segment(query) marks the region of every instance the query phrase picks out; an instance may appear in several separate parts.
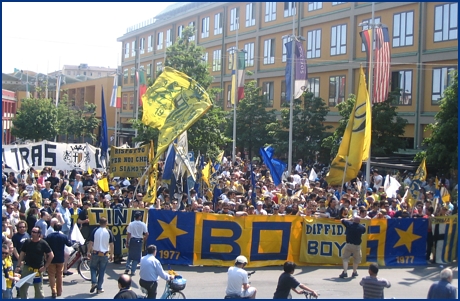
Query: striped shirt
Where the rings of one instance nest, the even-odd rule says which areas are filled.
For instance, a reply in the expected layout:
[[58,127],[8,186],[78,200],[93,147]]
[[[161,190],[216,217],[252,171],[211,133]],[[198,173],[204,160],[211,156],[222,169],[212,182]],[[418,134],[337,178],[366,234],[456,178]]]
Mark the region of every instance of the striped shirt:
[[368,276],[367,277],[363,277],[360,283],[361,286],[363,286],[363,299],[384,299],[384,293],[383,291],[385,287],[387,288],[391,287],[391,285],[389,281],[383,278],[380,278]]

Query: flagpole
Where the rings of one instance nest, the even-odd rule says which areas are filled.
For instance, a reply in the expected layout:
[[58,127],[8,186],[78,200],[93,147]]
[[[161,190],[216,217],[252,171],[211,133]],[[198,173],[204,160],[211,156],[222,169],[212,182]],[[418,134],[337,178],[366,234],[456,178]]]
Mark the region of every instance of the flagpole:
[[[239,22],[239,18],[236,18],[236,49],[234,53],[233,54],[233,67],[235,74],[236,79],[235,82],[235,87],[232,87],[235,91],[234,97],[233,102],[234,100],[233,107],[233,134],[232,155],[232,167],[236,159],[236,110],[238,95],[238,50],[238,38]],[[236,63],[236,68],[235,66]]]
[[48,75],[49,71],[49,62],[48,60],[47,68],[47,72],[46,87],[45,94],[45,98],[48,99],[48,83],[49,79]]
[[[374,44],[375,30],[374,18],[375,8],[375,2],[372,2],[372,7],[371,12],[372,10],[371,20],[370,24],[372,29],[371,28],[372,35],[370,43],[371,43],[371,49],[369,52],[369,100],[372,107],[373,93],[373,64],[372,59],[373,61],[373,53],[375,50]],[[371,153],[371,145],[369,145],[369,151],[367,160],[366,165],[366,181],[368,185],[369,188],[370,186],[370,175]]]
[[294,97],[294,70],[295,66],[294,63],[295,49],[294,45],[295,35],[295,15],[293,12],[292,22],[292,26],[291,47],[291,85],[290,90],[291,92],[289,122],[289,131],[288,154],[288,174],[291,175],[292,170],[293,136],[293,113],[294,105],[293,107]]
[[[139,91],[140,87],[139,82],[140,73],[139,75],[140,61],[140,50],[137,39],[136,42],[136,57],[137,61],[135,69],[136,71],[137,76],[136,77],[136,97],[135,101],[136,107],[135,114],[136,114],[135,118],[137,122],[138,119],[139,111]],[[135,137],[139,136],[138,135],[138,131],[136,127],[135,132]]]

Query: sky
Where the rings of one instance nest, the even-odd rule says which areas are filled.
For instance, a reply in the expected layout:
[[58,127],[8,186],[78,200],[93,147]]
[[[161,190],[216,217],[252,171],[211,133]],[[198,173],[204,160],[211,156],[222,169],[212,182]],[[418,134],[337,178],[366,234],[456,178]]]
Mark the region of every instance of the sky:
[[126,33],[127,28],[152,18],[174,2],[150,2],[136,3],[114,2],[91,3],[87,2],[82,3],[70,2],[60,3],[12,2],[8,3],[2,2],[2,73],[12,73],[14,68],[43,73],[47,73],[62,69],[63,65],[78,65],[84,62],[90,66],[115,68],[121,64],[122,44],[116,40]]

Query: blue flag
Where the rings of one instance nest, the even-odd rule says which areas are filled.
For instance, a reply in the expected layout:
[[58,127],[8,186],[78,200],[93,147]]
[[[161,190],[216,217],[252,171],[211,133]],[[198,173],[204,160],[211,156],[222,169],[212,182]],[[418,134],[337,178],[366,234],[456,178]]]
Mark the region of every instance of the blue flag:
[[256,206],[256,201],[255,203],[256,197],[256,185],[255,176],[252,165],[251,163],[249,166],[250,167],[251,179],[251,185],[252,189],[251,198],[252,204],[255,208]]
[[[176,153],[174,148],[172,144],[171,144],[167,152],[165,164],[163,170],[163,174],[162,179],[166,182],[170,182],[172,177],[173,177],[173,172],[175,161]],[[177,139],[176,139],[174,143],[177,143]]]
[[282,181],[282,175],[287,165],[287,164],[281,161],[282,160],[274,159],[273,157],[274,151],[273,147],[270,146],[265,148],[260,148],[260,153],[262,157],[264,163],[265,163],[269,170],[275,185],[279,185]]
[[102,122],[101,127],[101,153],[102,151],[101,157],[102,157],[106,158],[108,149],[108,139],[107,120],[106,111],[105,107],[104,94],[103,88],[102,86],[101,99],[101,112],[102,110],[101,117]]

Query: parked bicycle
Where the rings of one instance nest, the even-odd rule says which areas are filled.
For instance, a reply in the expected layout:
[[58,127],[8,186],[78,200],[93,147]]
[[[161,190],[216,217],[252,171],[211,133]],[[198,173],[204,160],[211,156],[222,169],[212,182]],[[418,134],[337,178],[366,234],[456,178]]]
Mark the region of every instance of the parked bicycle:
[[80,245],[79,243],[75,243],[72,247],[73,247],[73,251],[70,255],[68,263],[68,268],[71,268],[74,264],[78,262],[78,266],[77,267],[78,273],[83,279],[87,281],[91,281],[90,264],[90,260],[87,258],[86,253],[86,246],[84,245]]
[[[170,269],[169,274],[175,275],[175,279],[166,281],[166,283],[165,288],[163,293],[159,299],[186,299],[186,295],[181,291],[184,290],[186,286],[186,279],[184,278],[180,275],[171,270]],[[147,299],[148,293],[147,289],[141,286],[141,290],[144,295],[144,298]]]

